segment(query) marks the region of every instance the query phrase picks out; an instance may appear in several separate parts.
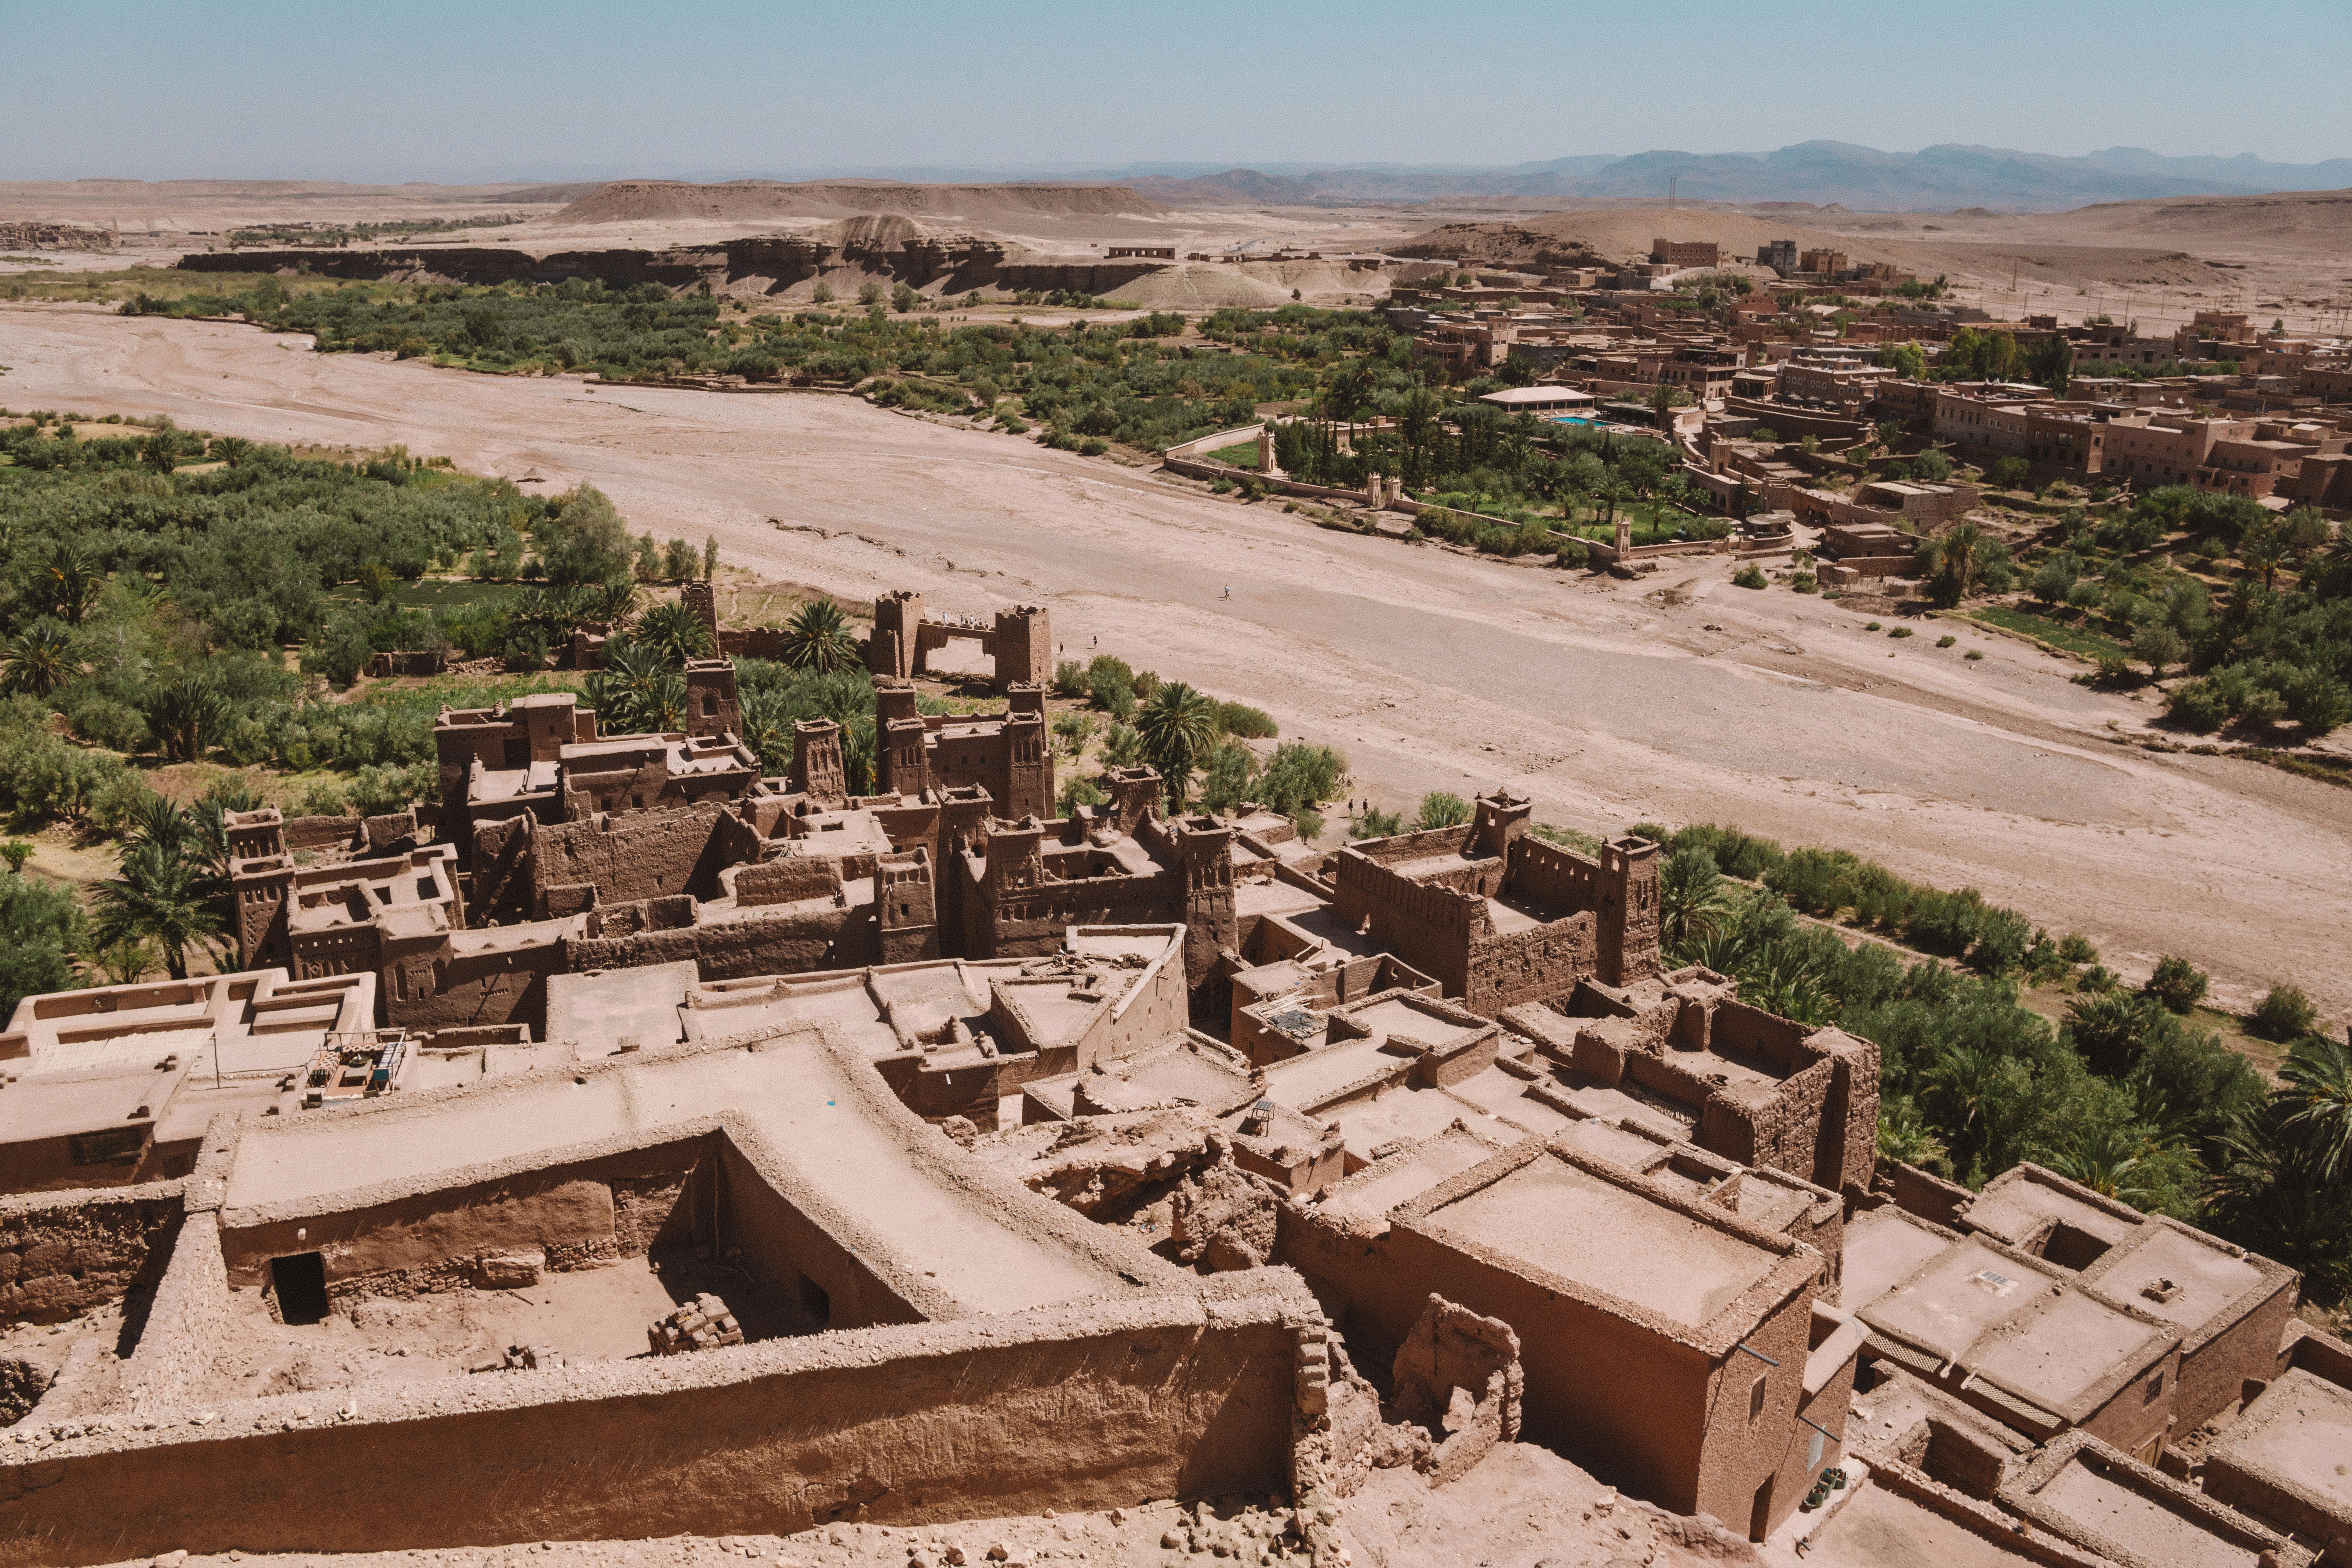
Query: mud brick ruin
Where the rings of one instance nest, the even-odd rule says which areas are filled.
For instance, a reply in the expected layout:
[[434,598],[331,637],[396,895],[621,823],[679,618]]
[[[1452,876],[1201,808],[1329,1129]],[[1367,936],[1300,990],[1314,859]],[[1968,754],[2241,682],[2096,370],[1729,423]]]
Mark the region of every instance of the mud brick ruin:
[[[1749,1540],[1875,1562],[1857,1542],[1937,1540],[1984,1562],[2303,1563],[2352,1551],[2352,1507],[2334,1469],[2352,1413],[2352,1351],[2296,1320],[2294,1270],[2024,1165],[1973,1191],[1876,1158],[1878,1046],[1750,1006],[1727,977],[1660,959],[1656,847],[1627,837],[1584,857],[1533,835],[1530,802],[1493,791],[1464,826],[1318,850],[1268,813],[1172,816],[1150,769],[1112,770],[1104,804],[1055,816],[1041,610],[966,624],[893,595],[876,616],[877,794],[850,795],[837,725],[803,721],[782,778],[738,742],[730,658],[697,666],[688,732],[611,737],[566,693],[441,716],[441,804],[369,820],[231,816],[238,972],[26,998],[0,1041],[0,1541],[22,1562],[94,1563],[168,1551],[362,1551],[961,1520],[1245,1493],[1287,1500],[1292,1556],[1337,1564],[1336,1520],[1385,1471],[1464,1487],[1514,1445],[1543,1445],[1720,1556]],[[924,715],[914,679],[950,637],[982,638],[1006,702],[981,716]],[[545,1492],[500,1479],[608,1444],[643,1458]],[[384,1508],[365,1477],[433,1474],[433,1509]],[[340,1350],[278,1377],[331,1323]]]

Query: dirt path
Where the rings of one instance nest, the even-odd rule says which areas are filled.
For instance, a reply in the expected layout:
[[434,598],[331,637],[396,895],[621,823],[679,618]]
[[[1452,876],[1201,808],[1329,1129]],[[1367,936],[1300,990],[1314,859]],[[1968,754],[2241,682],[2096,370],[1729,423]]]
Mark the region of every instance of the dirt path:
[[1429,790],[1507,784],[1534,795],[1548,817],[1608,831],[1639,820],[1725,820],[1784,840],[1844,846],[1936,886],[1971,886],[2060,930],[2081,929],[2126,973],[2178,952],[2211,969],[2222,998],[2247,1004],[2275,979],[2294,979],[2336,1016],[2351,1012],[2352,796],[2253,764],[2144,752],[2112,742],[2143,728],[2151,706],[2069,685],[2079,668],[2010,639],[1962,631],[1954,649],[1863,632],[1863,618],[1810,597],[1733,588],[1722,565],[1698,563],[1632,585],[1318,530],[1269,504],[1244,507],[1168,478],[881,411],[846,397],[588,389],[574,379],[495,378],[308,351],[308,342],[241,327],[18,306],[0,310],[0,400],[11,405],[173,416],[184,425],[262,439],[407,445],[480,471],[593,481],[658,536],[718,534],[725,563],[853,595],[912,586],[953,611],[1044,601],[1071,657],[1103,649],[1270,710],[1290,735],[1344,746],[1360,790],[1391,805]]

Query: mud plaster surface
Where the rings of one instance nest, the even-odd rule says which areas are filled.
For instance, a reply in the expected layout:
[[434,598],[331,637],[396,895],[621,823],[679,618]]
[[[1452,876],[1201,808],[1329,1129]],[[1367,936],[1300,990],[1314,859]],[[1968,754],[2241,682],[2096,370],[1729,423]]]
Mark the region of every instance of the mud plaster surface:
[[259,439],[407,446],[487,473],[541,474],[549,492],[585,478],[611,493],[638,530],[719,541],[722,562],[764,577],[818,584],[854,598],[907,586],[957,612],[1044,601],[1066,650],[1104,649],[1272,711],[1288,736],[1345,747],[1360,794],[1394,808],[1432,789],[1507,784],[1534,795],[1544,816],[1611,831],[1633,822],[1727,819],[1788,841],[1843,845],[1938,887],[1973,886],[2057,931],[2080,929],[2127,975],[2176,951],[2212,971],[2221,1001],[2246,1005],[2274,980],[2292,978],[2335,1015],[2352,1009],[2352,964],[2333,935],[2352,922],[2352,815],[2340,790],[2246,763],[2141,752],[2109,742],[2144,730],[2154,707],[2068,684],[2081,665],[1957,626],[1958,648],[1892,643],[1831,602],[1729,587],[1727,563],[1703,563],[1627,584],[1315,529],[1271,505],[1242,506],[1167,478],[825,395],[744,396],[645,389],[588,390],[575,379],[490,377],[308,350],[308,341],[241,327],[19,305],[0,312],[8,405],[171,416],[185,426]]
[[[595,1268],[544,1274],[530,1287],[362,1300],[314,1324],[289,1325],[273,1319],[258,1290],[232,1289],[232,1313],[207,1376],[187,1396],[194,1404],[298,1393],[363,1394],[369,1390],[463,1374],[518,1345],[550,1347],[570,1363],[647,1356],[647,1327],[701,1289],[729,1299],[740,1316],[753,1310],[753,1292],[740,1277],[671,1251],[661,1256],[659,1272],[642,1256]],[[762,1338],[782,1326],[746,1323],[749,1337]]]
[[[1125,1511],[1117,1522],[1107,1513],[984,1520],[916,1529],[845,1524],[783,1536],[667,1537],[643,1541],[532,1542],[493,1548],[371,1553],[191,1556],[184,1568],[213,1568],[235,1561],[268,1563],[273,1568],[376,1568],[441,1563],[456,1568],[603,1568],[608,1564],[716,1564],[747,1561],[800,1568],[939,1568],[956,1548],[967,1568],[1058,1563],[1131,1568],[1303,1563],[1286,1500],[1224,1498],[1192,1506],[1162,1501]],[[1503,1445],[1466,1476],[1438,1490],[1411,1468],[1374,1471],[1363,1489],[1342,1504],[1341,1536],[1358,1568],[1433,1568],[1475,1564],[1502,1568],[1646,1563],[1654,1568],[1721,1568],[1755,1560],[1743,1552],[1712,1553],[1687,1546],[1651,1511],[1627,1502],[1559,1456],[1528,1445]]]
[[[1842,1505],[1832,1519],[1810,1537],[1801,1562],[1821,1568],[2011,1568],[2029,1560],[2010,1552],[1957,1523],[1881,1489],[1870,1486]],[[1779,1561],[1793,1563],[1801,1560],[1784,1555]]]

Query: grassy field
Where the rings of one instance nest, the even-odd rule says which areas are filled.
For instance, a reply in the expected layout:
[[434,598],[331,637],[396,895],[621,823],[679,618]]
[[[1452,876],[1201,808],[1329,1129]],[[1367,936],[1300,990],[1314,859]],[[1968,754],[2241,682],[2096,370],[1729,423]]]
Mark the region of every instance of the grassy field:
[[1253,439],[1213,451],[1208,455],[1212,460],[1224,463],[1234,467],[1255,470],[1258,466],[1258,443]]
[[[498,583],[469,579],[426,577],[416,582],[396,582],[390,594],[392,601],[404,608],[430,609],[457,606],[525,591],[527,585],[514,583]],[[329,596],[339,604],[365,603],[365,595],[357,584],[345,584],[334,589]]]
[[1968,612],[1967,617],[2006,630],[2019,632],[2086,659],[2129,657],[2127,648],[2116,639],[2085,626],[2071,626],[2011,606],[1987,605]]

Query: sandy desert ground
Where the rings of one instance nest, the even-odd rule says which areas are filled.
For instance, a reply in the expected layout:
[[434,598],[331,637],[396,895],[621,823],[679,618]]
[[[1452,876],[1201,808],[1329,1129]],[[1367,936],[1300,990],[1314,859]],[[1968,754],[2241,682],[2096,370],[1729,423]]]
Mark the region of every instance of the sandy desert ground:
[[1727,821],[1791,842],[1844,846],[1937,886],[1973,886],[2059,931],[2083,930],[2127,973],[2179,952],[2213,971],[2220,999],[2246,1005],[2273,980],[2293,978],[2338,1017],[2352,1008],[2352,846],[2344,792],[2252,763],[2116,745],[2145,728],[2151,706],[2069,684],[2078,668],[2011,640],[1964,631],[1952,650],[1864,633],[1861,616],[1810,597],[1734,589],[1722,565],[1697,563],[1633,585],[1318,529],[1270,504],[1243,505],[1170,477],[877,409],[847,396],[589,388],[577,379],[496,378],[338,354],[249,328],[18,305],[0,311],[0,400],[11,405],[173,416],[185,426],[267,440],[405,446],[558,489],[584,478],[609,491],[638,527],[696,540],[715,532],[731,567],[860,596],[903,585],[953,611],[1042,601],[1073,658],[1101,648],[1272,710],[1287,734],[1344,747],[1362,794],[1396,806],[1429,789],[1511,786],[1532,794],[1546,817],[1598,831],[1642,821]]
[[[2104,312],[2154,331],[2187,322],[2198,309],[2243,310],[2297,331],[2342,331],[2352,318],[2352,191],[2105,203],[2069,212],[2017,216],[1987,211],[1878,213],[1603,203],[1561,212],[1491,199],[1345,206],[1163,206],[1118,187],[1067,187],[1053,197],[1011,186],[877,186],[852,182],[703,187],[623,181],[609,186],[377,186],[289,182],[98,180],[0,184],[0,221],[39,219],[118,229],[120,249],[0,259],[0,275],[37,267],[96,268],[173,264],[184,253],[222,246],[229,230],[245,225],[525,218],[520,223],[383,241],[549,249],[709,244],[752,233],[812,233],[866,212],[896,212],[937,233],[978,233],[1040,255],[1081,256],[1116,243],[1170,243],[1181,253],[1316,249],[1329,253],[1381,250],[1454,223],[1506,224],[1583,241],[1603,258],[1643,256],[1655,236],[1716,240],[1738,255],[1774,237],[1953,278],[1955,298],[2006,319],[2050,312],[2071,323]],[[1295,288],[1319,303],[1360,300],[1386,288],[1381,277],[1306,268],[1235,269],[1180,264],[1122,291],[1158,309],[1277,302]]]

